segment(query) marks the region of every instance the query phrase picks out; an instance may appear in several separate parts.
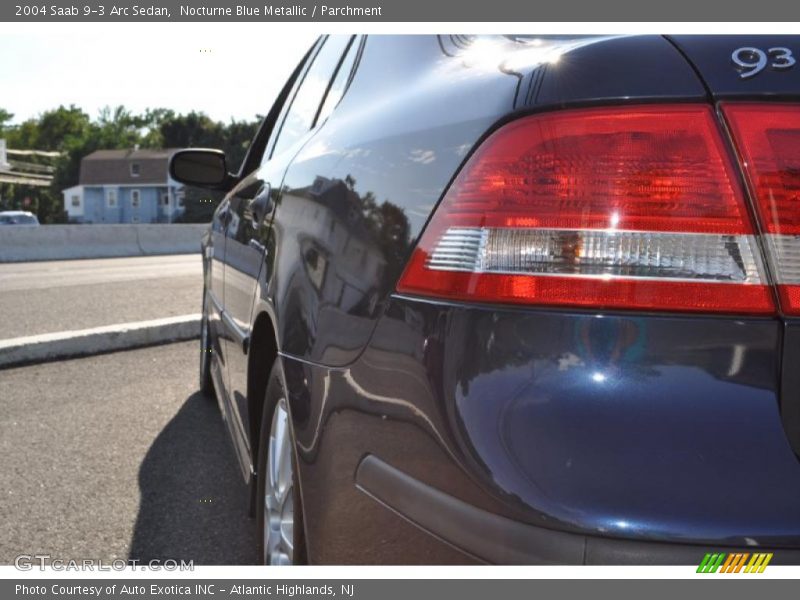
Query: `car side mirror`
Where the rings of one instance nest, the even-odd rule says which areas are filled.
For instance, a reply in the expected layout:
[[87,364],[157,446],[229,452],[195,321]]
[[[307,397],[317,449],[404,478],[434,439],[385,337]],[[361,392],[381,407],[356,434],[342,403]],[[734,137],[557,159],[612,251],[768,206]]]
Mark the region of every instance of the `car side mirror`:
[[180,183],[192,186],[214,189],[230,189],[233,178],[228,172],[225,153],[219,150],[209,149],[187,149],[179,151],[172,155],[169,164],[169,176]]

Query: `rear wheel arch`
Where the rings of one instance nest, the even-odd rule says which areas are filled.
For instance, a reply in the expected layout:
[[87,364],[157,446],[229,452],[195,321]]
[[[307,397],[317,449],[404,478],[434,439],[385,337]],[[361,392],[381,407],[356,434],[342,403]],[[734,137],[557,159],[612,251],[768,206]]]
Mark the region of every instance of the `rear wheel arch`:
[[268,313],[262,311],[255,320],[252,330],[249,347],[247,385],[250,445],[251,449],[251,460],[256,464],[257,455],[264,404],[264,397],[271,369],[277,357],[277,343],[276,330],[272,320]]
[[[266,395],[273,369],[278,359],[278,343],[277,330],[272,315],[266,310],[262,310],[255,319],[252,330],[248,356],[248,407],[251,456],[254,473],[258,472],[259,449],[261,444],[262,424],[267,400]],[[297,493],[295,497],[295,505],[296,522],[300,529],[303,543],[299,548],[298,558],[302,564],[307,561],[307,550],[308,540],[305,529],[304,507],[299,470],[295,468]],[[261,510],[257,476],[250,481],[250,516],[257,516],[256,511]],[[292,423],[292,414],[282,366],[277,371],[286,395],[293,459],[297,459],[294,447],[294,435]]]

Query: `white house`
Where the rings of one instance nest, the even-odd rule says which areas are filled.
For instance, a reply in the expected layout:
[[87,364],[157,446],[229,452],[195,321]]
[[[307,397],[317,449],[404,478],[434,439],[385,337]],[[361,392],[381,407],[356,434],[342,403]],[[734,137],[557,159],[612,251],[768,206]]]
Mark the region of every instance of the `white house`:
[[63,190],[64,206],[71,223],[170,223],[184,212],[183,187],[168,176],[168,162],[175,149],[142,149],[136,148],[125,150],[98,150],[81,159],[79,184]]

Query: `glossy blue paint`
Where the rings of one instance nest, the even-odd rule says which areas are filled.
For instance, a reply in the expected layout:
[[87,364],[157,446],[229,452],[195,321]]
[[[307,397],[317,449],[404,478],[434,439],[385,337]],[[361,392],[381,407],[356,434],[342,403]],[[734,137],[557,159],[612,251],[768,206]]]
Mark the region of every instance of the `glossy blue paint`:
[[[438,447],[423,463],[406,435],[382,439],[374,453],[398,468],[472,503],[529,523],[588,534],[643,540],[706,544],[792,546],[800,545],[800,466],[783,432],[778,406],[777,377],[781,327],[777,320],[625,315],[457,306],[395,297],[362,356],[346,370],[306,368],[311,407],[324,406],[323,412],[297,425],[298,445],[310,464],[325,463],[318,450],[353,410],[384,431],[393,423],[417,430],[414,437],[425,436]],[[447,457],[460,467],[445,478],[433,465]],[[314,477],[333,476],[314,471]]]
[[[610,540],[727,546],[800,548],[800,466],[781,422],[781,403],[796,398],[800,383],[783,389],[788,326],[777,318],[579,311],[462,305],[392,295],[415,240],[462,163],[490,132],[519,115],[586,105],[655,102],[711,102],[716,92],[704,66],[696,71],[685,55],[691,44],[658,36],[544,37],[533,47],[495,36],[481,49],[457,36],[357,36],[350,83],[336,109],[281,154],[267,158],[284,111],[322,42],[318,42],[297,69],[265,121],[232,191],[218,210],[204,247],[207,285],[227,318],[212,320],[219,391],[238,448],[257,449],[264,381],[277,352],[284,375],[294,431],[309,561],[317,563],[468,563],[474,558],[417,529],[355,487],[355,472],[366,455],[373,455],[414,479],[479,509],[525,524],[584,535],[586,547],[606,548],[607,554],[585,555],[584,560],[622,560]],[[275,209],[262,223],[254,223],[252,201],[267,183]],[[655,550],[635,545],[626,562]],[[701,64],[699,41],[689,59]],[[247,473],[253,457],[241,456]]]

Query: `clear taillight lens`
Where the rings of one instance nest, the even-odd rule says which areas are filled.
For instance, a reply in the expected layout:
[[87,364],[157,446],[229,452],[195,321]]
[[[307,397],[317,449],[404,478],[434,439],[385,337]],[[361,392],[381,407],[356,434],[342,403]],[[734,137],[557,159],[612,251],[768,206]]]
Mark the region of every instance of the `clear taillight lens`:
[[711,108],[692,105],[663,105],[560,111],[518,119],[493,133],[467,162],[434,214],[397,286],[400,293],[487,302],[663,310],[768,313],[774,309],[747,209]]
[[730,126],[735,143],[740,154],[751,192],[754,198],[768,257],[778,289],[782,312],[790,314],[800,314],[800,105],[765,103],[732,103],[723,105],[723,112]]

